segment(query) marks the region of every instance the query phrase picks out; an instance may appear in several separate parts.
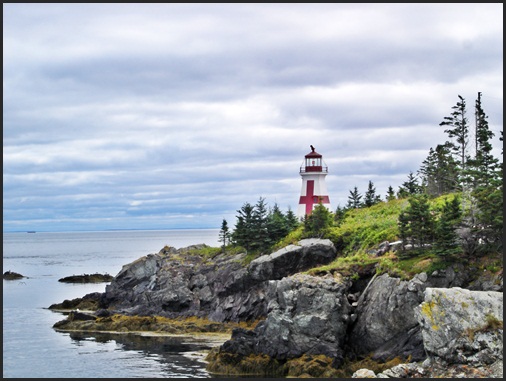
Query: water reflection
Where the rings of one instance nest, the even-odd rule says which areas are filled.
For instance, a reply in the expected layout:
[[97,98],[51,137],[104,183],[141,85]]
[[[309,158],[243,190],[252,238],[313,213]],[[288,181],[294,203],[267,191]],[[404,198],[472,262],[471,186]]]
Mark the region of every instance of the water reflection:
[[213,377],[205,369],[205,364],[204,359],[207,351],[216,345],[201,338],[197,338],[189,336],[143,336],[138,334],[126,333],[103,333],[73,332],[69,334],[73,345],[80,346],[85,345],[91,341],[101,344],[116,344],[115,350],[120,350],[142,354],[146,362],[145,366],[149,368],[149,362],[156,361],[162,368],[164,373],[168,374],[172,377]]

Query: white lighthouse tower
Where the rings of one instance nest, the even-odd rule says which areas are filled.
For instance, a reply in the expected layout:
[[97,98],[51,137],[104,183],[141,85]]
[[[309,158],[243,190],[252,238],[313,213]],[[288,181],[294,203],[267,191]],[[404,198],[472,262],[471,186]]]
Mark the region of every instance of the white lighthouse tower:
[[302,218],[306,215],[310,215],[314,207],[320,203],[331,211],[331,207],[327,189],[325,182],[325,178],[328,173],[328,168],[322,159],[322,155],[316,152],[314,147],[311,144],[311,152],[306,155],[303,164],[300,168],[300,174],[302,178],[302,185],[297,214],[297,218]]

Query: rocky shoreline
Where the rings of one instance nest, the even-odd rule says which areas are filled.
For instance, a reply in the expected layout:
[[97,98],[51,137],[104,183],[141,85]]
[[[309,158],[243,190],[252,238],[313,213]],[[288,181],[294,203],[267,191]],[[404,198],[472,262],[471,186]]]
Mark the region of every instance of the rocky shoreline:
[[[56,310],[74,310],[67,319],[55,324],[55,330],[171,331],[157,324],[161,321],[199,321],[192,327],[200,332],[216,330],[230,333],[230,339],[211,350],[207,358],[209,371],[219,374],[238,375],[313,377],[373,377],[432,378],[452,374],[456,377],[502,377],[502,271],[483,277],[460,264],[428,274],[423,271],[407,281],[376,272],[374,266],[365,267],[357,279],[335,272],[319,276],[309,275],[306,270],[332,262],[336,257],[336,250],[330,240],[308,239],[246,263],[245,254],[231,255],[219,254],[211,258],[193,254],[198,246],[180,249],[165,248],[156,254],[150,254],[124,266],[102,293],[90,294],[79,300],[67,301],[49,308]],[[181,332],[191,332],[191,324],[180,325]],[[76,309],[94,311],[83,313]]]

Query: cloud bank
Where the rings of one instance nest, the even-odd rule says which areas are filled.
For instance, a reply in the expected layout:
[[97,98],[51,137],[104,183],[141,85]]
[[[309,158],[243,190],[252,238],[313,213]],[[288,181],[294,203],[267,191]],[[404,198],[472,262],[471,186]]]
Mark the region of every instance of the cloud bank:
[[416,172],[432,147],[449,139],[439,124],[462,95],[467,101],[470,122],[478,91],[483,93],[482,101],[499,155],[498,133],[502,130],[503,58],[503,4],[46,4],[9,4],[4,4],[3,191],[4,231],[199,228],[219,228],[223,218],[234,225],[236,212],[245,202],[255,203],[261,197],[285,210],[296,210],[301,186],[299,168],[312,143],[329,166],[327,185],[333,207],[345,205],[350,191],[356,186],[364,194],[370,179],[383,199],[390,184],[396,190],[411,171]]

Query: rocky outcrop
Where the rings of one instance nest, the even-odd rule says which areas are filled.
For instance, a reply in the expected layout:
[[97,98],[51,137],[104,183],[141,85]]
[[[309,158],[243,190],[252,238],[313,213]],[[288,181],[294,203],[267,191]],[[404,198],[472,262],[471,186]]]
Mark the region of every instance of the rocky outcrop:
[[425,298],[423,303],[415,308],[415,314],[422,330],[424,347],[429,356],[438,357],[449,363],[472,364],[491,364],[503,358],[503,293],[491,291],[474,291],[458,288],[445,289],[427,288],[425,292]]
[[397,357],[410,358],[414,361],[423,360],[426,356],[423,346],[420,327],[413,313],[415,307],[424,301],[424,290],[428,287],[446,287],[459,286],[468,282],[469,278],[462,266],[458,265],[443,270],[436,271],[429,275],[421,272],[408,281],[404,281],[385,274],[373,279],[361,295],[358,301],[352,317],[354,323],[350,328],[348,344],[349,350],[357,356],[371,355],[374,360],[383,361]]
[[262,256],[254,260],[247,266],[242,265],[244,254],[233,257],[222,255],[207,260],[200,256],[187,255],[193,247],[186,248],[182,251],[172,250],[163,250],[156,254],[151,254],[123,267],[107,288],[101,302],[101,307],[116,310],[124,314],[157,315],[169,317],[186,316],[205,317],[215,321],[247,321],[265,317],[267,313],[267,300],[265,296],[269,280],[276,280],[310,268],[328,263],[336,257],[335,247],[330,240],[310,239],[301,241],[296,245],[291,245],[272,254]]
[[350,285],[337,282],[331,278],[320,278],[307,275],[296,275],[277,281],[270,281],[267,293],[267,297],[269,301],[267,319],[262,322],[251,332],[237,331],[233,333],[232,339],[224,344],[222,348],[223,352],[265,354],[277,360],[284,360],[301,356],[305,354],[322,354],[332,358],[342,360],[342,348],[346,335],[350,306],[346,297],[346,290]]
[[[471,287],[502,291],[502,272],[489,273],[481,271],[486,277],[478,277],[461,264],[429,273],[420,273],[407,281],[384,274],[377,276],[374,263],[361,266],[355,263],[351,272],[361,279],[353,281],[336,272],[332,274],[322,270],[315,277],[300,272],[331,262],[337,256],[333,244],[327,240],[304,240],[245,264],[245,253],[233,256],[222,254],[211,257],[191,254],[201,245],[177,250],[166,247],[158,253],[145,256],[125,266],[106,288],[106,292],[88,299],[98,304],[97,317],[111,318],[111,314],[169,318],[196,317],[206,319],[214,323],[260,321],[254,329],[237,328],[223,345],[212,352],[209,368],[220,372],[241,374],[286,375],[324,377],[342,377],[341,368],[345,355],[347,360],[374,361],[383,366],[375,369],[379,377],[421,377],[423,372],[431,374],[427,367],[420,368],[420,364],[405,366],[399,362],[433,360],[432,364],[460,361],[463,355],[469,364],[486,364],[496,373],[498,368],[491,363],[502,357],[502,341],[498,344],[497,332],[491,333],[482,326],[473,329],[458,322],[440,322],[441,325],[461,324],[460,331],[434,330],[432,322],[424,311],[435,303],[429,296],[440,290],[454,290],[458,287]],[[502,333],[502,316],[494,313],[486,320],[490,326],[500,326]],[[76,326],[93,327],[94,321],[71,321]],[[65,307],[81,308],[83,301],[66,301]],[[447,305],[442,305],[445,314],[463,314]],[[472,336],[473,342],[461,341],[463,333]],[[457,299],[462,308],[471,302]],[[429,321],[431,330],[431,339],[426,338]],[[477,304],[484,312],[486,304]],[[384,366],[394,367],[389,373]]]
[[26,277],[20,274],[9,270],[9,271],[4,272],[3,277],[4,280],[18,280]]
[[417,362],[400,364],[377,374],[369,369],[360,369],[353,374],[352,378],[488,378],[503,378],[503,293],[491,291],[475,291],[459,288],[429,288],[424,290],[424,301],[414,308],[414,315],[421,328],[423,347],[428,356],[423,362]]

